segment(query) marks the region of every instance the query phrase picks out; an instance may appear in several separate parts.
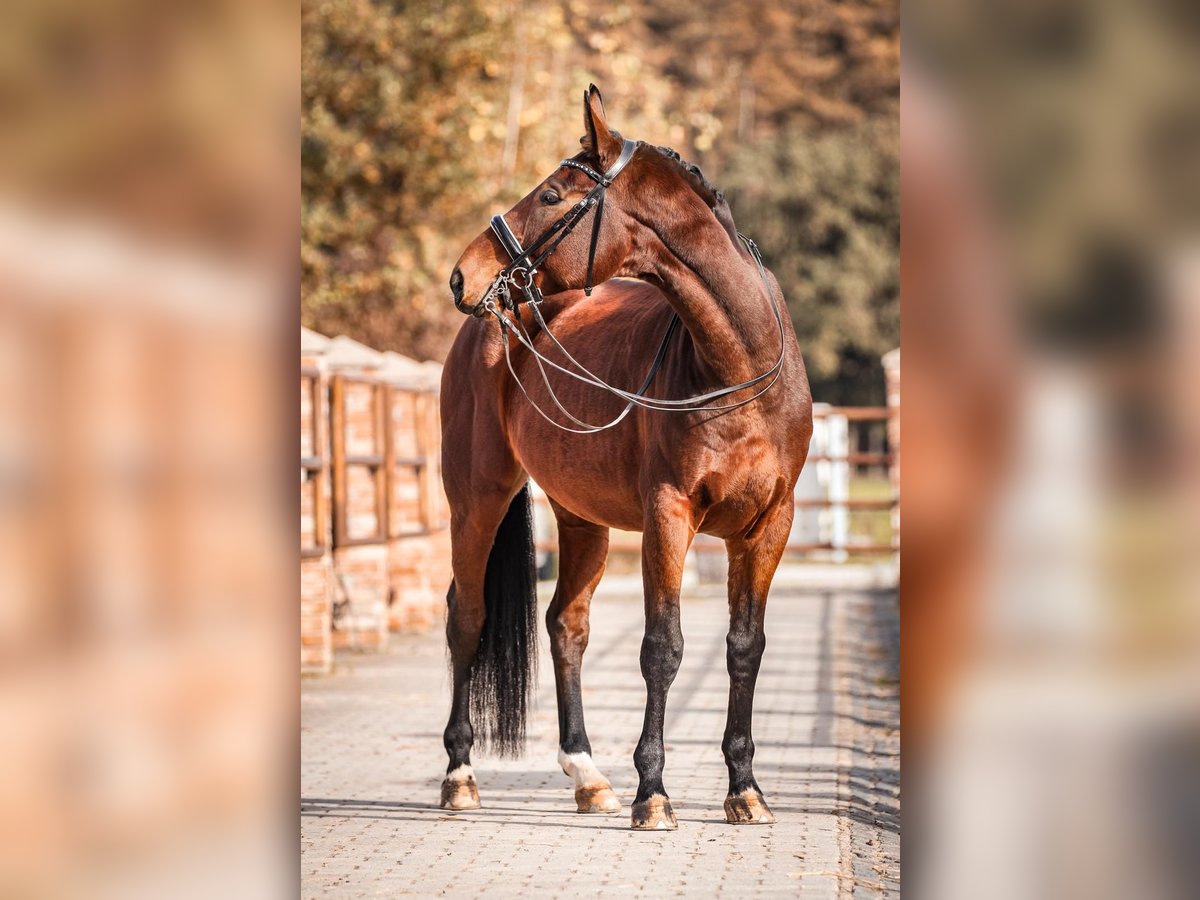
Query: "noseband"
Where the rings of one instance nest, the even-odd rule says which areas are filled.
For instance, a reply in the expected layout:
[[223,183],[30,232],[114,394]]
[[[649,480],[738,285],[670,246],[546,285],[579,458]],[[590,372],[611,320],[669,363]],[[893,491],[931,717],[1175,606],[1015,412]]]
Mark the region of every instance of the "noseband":
[[529,248],[524,248],[501,214],[494,215],[490,221],[491,229],[510,257],[510,262],[497,276],[480,302],[470,307],[455,300],[456,307],[462,312],[481,317],[492,311],[496,299],[505,309],[514,310],[519,301],[512,296],[511,288],[515,287],[524,294],[527,301],[540,302],[543,295],[533,280],[539,268],[591,210],[595,208],[584,292],[589,297],[593,288],[594,262],[599,236],[606,191],[632,158],[638,146],[637,142],[625,138],[621,153],[611,167],[603,174],[581,162],[570,159],[563,160],[559,165],[574,168],[587,174],[596,184],[584,197],[539,236]]

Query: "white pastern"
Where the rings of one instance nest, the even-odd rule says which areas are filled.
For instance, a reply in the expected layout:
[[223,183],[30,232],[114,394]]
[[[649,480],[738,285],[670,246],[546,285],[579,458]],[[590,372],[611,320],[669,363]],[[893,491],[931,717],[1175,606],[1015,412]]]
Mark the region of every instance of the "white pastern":
[[596,767],[588,753],[580,752],[569,754],[560,749],[558,755],[558,762],[564,773],[573,779],[576,788],[609,787],[609,782]]
[[447,774],[446,780],[451,783],[458,783],[471,781],[474,779],[473,770],[470,765],[462,765]]

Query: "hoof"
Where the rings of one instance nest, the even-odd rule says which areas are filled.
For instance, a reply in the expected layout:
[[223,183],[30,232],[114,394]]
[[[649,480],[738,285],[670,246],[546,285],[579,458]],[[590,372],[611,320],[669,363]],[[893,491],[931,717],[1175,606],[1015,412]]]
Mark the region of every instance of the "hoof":
[[727,796],[724,806],[727,822],[731,824],[773,824],[776,820],[760,792],[751,787],[739,794]]
[[632,806],[631,827],[635,830],[675,830],[679,827],[670,801],[667,797],[655,795],[642,802],[636,803]]
[[444,809],[457,810],[466,810],[477,809],[481,806],[475,780],[472,775],[465,781],[456,781],[444,780],[441,787],[441,794],[440,807]]
[[578,813],[612,813],[619,812],[621,808],[620,801],[609,785],[597,787],[583,787],[576,789],[575,794]]

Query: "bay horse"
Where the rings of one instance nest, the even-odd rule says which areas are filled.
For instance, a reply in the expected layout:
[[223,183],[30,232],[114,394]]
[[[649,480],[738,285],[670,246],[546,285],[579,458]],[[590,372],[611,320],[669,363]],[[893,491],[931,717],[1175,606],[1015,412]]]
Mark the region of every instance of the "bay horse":
[[449,280],[455,303],[468,317],[450,350],[442,375],[443,479],[451,510],[452,565],[446,628],[452,677],[452,705],[443,741],[449,758],[440,806],[458,811],[481,806],[469,754],[475,739],[504,756],[522,750],[536,653],[536,586],[529,478],[544,488],[557,521],[560,559],[557,584],[547,615],[557,692],[560,767],[573,781],[578,812],[617,812],[622,804],[592,760],[581,695],[581,668],[588,642],[590,601],[605,568],[610,528],[641,532],[645,625],[639,661],[647,692],[643,729],[633,759],[640,779],[630,818],[634,829],[675,829],[678,824],[663,782],[665,702],[685,649],[679,619],[684,558],[696,532],[724,538],[729,558],[728,713],[722,748],[730,777],[725,816],[733,825],[775,821],[753,773],[752,711],[756,679],[765,645],[764,620],[768,591],[791,529],[794,485],[806,458],[812,430],[810,387],[781,292],[748,238],[742,247],[725,197],[673,151],[626,139],[608,126],[600,93],[593,84],[585,94],[583,147],[467,246]]

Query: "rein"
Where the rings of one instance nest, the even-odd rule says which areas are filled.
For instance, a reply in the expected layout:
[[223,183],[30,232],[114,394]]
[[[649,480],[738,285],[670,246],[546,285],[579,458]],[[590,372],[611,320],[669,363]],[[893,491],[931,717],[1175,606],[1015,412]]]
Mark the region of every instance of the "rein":
[[[460,310],[478,317],[491,313],[496,317],[502,332],[506,364],[515,382],[537,412],[551,424],[570,433],[589,434],[617,426],[635,406],[649,410],[686,413],[731,410],[754,401],[773,386],[781,374],[787,338],[779,305],[772,293],[757,245],[739,231],[736,235],[754,260],[779,329],[780,351],[776,362],[765,372],[747,381],[689,398],[673,400],[647,397],[646,393],[665,360],[670,339],[679,326],[678,313],[673,315],[643,383],[635,392],[625,391],[606,382],[573,357],[550,330],[539,309],[545,298],[533,279],[538,269],[590,210],[595,209],[584,293],[590,297],[593,287],[593,271],[606,190],[631,159],[639,144],[626,138],[620,156],[604,174],[572,159],[563,160],[561,164],[581,170],[597,183],[587,195],[545,231],[528,249],[523,248],[502,215],[493,216],[489,225],[512,260],[499,274],[473,309],[454,301]],[[549,381],[547,365],[581,382],[600,388],[627,402],[623,410],[611,421],[597,425],[577,418],[562,404]],[[581,428],[567,427],[554,419],[534,401],[512,366],[509,334],[530,352],[540,371],[546,388],[557,409]],[[513,297],[510,288],[516,287],[522,294],[539,327],[577,372],[562,366],[538,351],[520,316],[519,301]],[[700,406],[755,386],[768,379],[768,383],[748,398],[728,404]],[[504,311],[516,312],[515,322]]]

